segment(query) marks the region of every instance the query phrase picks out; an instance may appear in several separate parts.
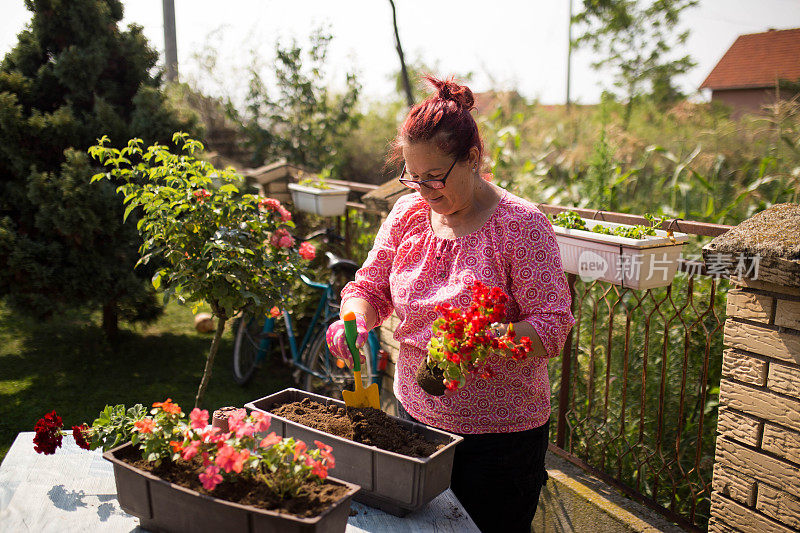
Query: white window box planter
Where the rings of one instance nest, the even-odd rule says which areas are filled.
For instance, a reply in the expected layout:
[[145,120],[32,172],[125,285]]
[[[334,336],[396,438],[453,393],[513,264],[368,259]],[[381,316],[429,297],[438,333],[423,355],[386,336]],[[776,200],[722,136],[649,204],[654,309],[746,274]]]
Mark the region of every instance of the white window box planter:
[[349,188],[330,185],[328,189],[323,189],[291,183],[289,183],[288,187],[291,193],[293,203],[297,209],[305,212],[314,214],[325,217],[342,215],[345,211]]
[[[600,280],[631,289],[647,289],[666,286],[670,284],[677,270],[683,246],[688,240],[688,234],[674,232],[672,240],[668,237],[666,231],[656,230],[657,235],[639,239],[626,238],[614,235],[606,235],[583,230],[569,229],[553,225],[559,247],[564,271],[576,274],[584,281]],[[589,230],[599,224],[612,228],[627,225],[601,221],[584,219]]]

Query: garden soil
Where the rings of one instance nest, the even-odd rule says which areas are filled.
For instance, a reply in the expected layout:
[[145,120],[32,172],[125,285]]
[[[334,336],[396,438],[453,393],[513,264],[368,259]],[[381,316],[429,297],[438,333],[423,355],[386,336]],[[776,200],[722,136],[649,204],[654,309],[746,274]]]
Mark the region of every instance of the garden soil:
[[266,484],[250,479],[239,477],[235,482],[226,480],[221,483],[211,492],[204,489],[197,476],[205,469],[197,456],[190,462],[179,460],[175,462],[164,461],[157,467],[141,458],[138,450],[131,449],[128,454],[119,458],[141,470],[147,471],[164,480],[215,498],[277,512],[289,514],[304,518],[316,517],[347,495],[348,490],[346,486],[329,481],[322,483],[308,482],[302,485],[299,497],[284,500],[275,495]]
[[301,401],[277,405],[271,409],[272,413],[300,424],[353,441],[413,457],[428,457],[447,444],[425,441],[419,434],[413,433],[400,426],[396,421],[380,410],[367,407],[363,408],[341,407],[332,404],[328,406],[304,397]]

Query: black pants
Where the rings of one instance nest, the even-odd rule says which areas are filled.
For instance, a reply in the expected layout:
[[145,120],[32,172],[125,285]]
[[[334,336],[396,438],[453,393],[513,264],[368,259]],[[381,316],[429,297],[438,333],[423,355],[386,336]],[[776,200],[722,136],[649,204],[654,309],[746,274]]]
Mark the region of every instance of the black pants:
[[[530,430],[512,433],[473,434],[461,435],[465,439],[456,446],[451,481],[451,488],[470,516],[482,532],[529,533],[538,502],[541,488],[547,478],[544,461],[549,439],[549,421],[543,425]],[[405,411],[398,402],[398,417],[418,422]]]

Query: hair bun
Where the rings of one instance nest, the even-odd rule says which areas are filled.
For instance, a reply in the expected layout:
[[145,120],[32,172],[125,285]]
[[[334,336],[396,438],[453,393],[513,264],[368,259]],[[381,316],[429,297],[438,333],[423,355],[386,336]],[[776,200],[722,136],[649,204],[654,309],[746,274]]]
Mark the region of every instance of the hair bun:
[[468,110],[473,108],[475,100],[472,92],[467,86],[457,84],[452,77],[445,80],[440,80],[430,75],[424,77],[437,91],[439,98],[446,101],[453,101],[459,106]]

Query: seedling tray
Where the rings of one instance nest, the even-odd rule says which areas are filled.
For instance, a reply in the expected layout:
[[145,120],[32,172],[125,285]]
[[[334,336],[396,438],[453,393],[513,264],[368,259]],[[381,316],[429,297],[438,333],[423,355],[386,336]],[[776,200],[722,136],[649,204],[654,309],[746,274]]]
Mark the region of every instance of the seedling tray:
[[[656,236],[648,236],[643,239],[635,239],[612,235],[601,234],[583,230],[569,229],[554,225],[553,229],[558,243],[564,271],[579,275],[583,281],[600,280],[628,288],[642,290],[666,286],[671,283],[678,269],[683,246],[688,240],[688,235],[684,233],[675,233],[671,239],[664,230],[656,230]],[[602,225],[612,229],[627,225],[595,220],[584,220],[589,230],[596,225]]]

